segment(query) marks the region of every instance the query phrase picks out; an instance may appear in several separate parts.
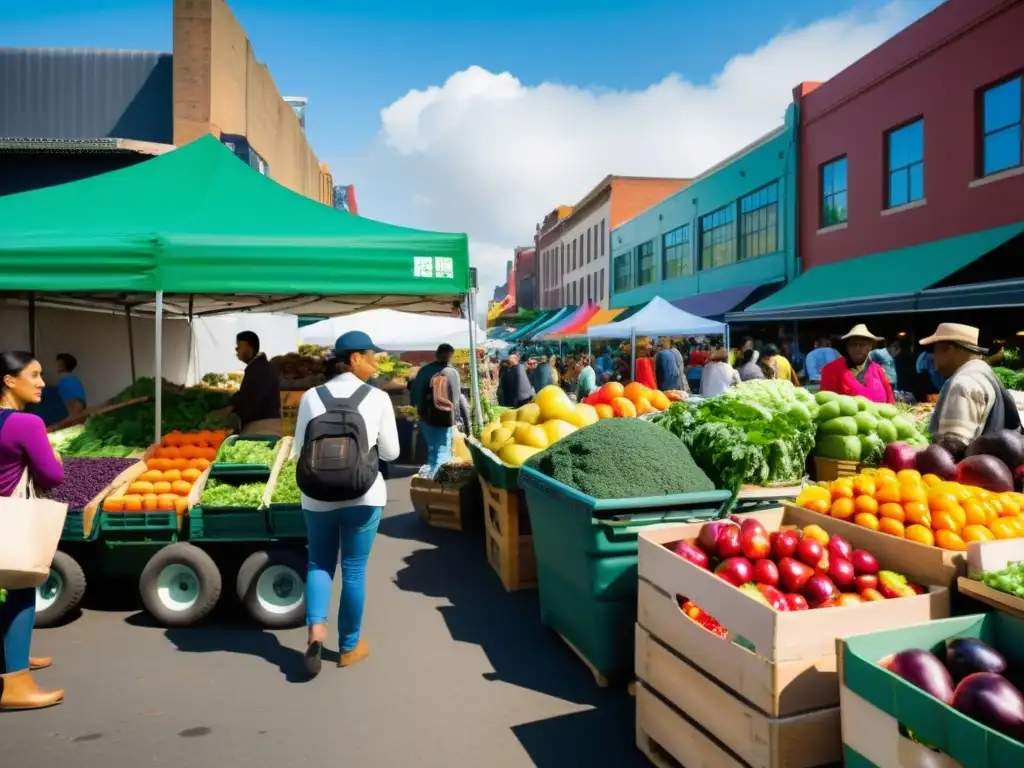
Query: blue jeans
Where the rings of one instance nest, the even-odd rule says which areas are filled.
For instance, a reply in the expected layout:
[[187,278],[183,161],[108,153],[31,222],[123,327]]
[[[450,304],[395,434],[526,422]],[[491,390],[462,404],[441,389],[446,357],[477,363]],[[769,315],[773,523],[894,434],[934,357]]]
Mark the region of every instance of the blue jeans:
[[316,512],[304,510],[309,550],[306,587],[307,625],[326,623],[332,588],[333,576],[341,553],[342,590],[338,615],[338,630],[341,653],[355,649],[358,644],[365,601],[365,577],[366,567],[381,516],[382,507],[358,506],[335,509],[329,512]]
[[427,424],[420,420],[419,429],[427,445],[427,459],[425,476],[432,479],[441,465],[451,460],[452,456],[453,427],[438,427]]
[[0,605],[0,639],[2,643],[0,658],[0,673],[11,673],[29,669],[29,660],[31,640],[35,617],[36,588],[7,590],[6,602]]

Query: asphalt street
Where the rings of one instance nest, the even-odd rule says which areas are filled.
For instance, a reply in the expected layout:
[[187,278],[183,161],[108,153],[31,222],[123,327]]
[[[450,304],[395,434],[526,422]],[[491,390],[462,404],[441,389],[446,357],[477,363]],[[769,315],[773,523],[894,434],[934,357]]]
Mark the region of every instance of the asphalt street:
[[487,766],[491,768],[649,765],[634,748],[634,707],[626,692],[598,689],[586,668],[556,636],[540,626],[536,592],[506,594],[486,562],[482,537],[429,529],[411,511],[407,478],[389,481],[390,498],[369,565],[364,635],[373,648],[370,660],[345,670],[326,663],[322,676],[308,683],[300,676],[304,629],[274,632],[255,629],[227,607],[203,627],[167,631],[151,624],[132,590],[92,583],[87,608],[69,625],[35,632],[33,653],[54,656],[54,668],[37,674],[41,684],[67,688],[66,703],[48,710],[0,715],[0,764],[28,768],[133,768],[157,764],[180,768],[344,765],[348,768],[406,766]]

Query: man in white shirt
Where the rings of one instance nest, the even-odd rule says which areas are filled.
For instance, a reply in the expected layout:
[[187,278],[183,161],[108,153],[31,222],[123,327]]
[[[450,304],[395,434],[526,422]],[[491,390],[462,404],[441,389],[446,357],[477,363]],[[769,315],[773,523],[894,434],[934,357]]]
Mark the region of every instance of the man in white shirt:
[[[340,655],[338,666],[349,666],[365,659],[369,654],[369,647],[360,635],[365,596],[365,570],[383,509],[387,501],[387,487],[379,472],[372,486],[362,497],[344,502],[323,501],[300,494],[307,530],[309,556],[306,590],[308,644],[305,659],[307,673],[312,677],[320,673],[322,647],[327,638],[327,616],[334,572],[341,552],[342,591],[338,617]],[[357,409],[364,422],[368,448],[376,447],[380,460],[395,461],[400,451],[394,409],[390,398],[384,391],[369,386],[365,383],[376,374],[378,366],[375,355],[381,351],[364,332],[352,331],[339,337],[326,370],[336,374],[325,385],[330,395],[339,400],[362,396]],[[298,459],[304,445],[308,423],[328,411],[315,387],[305,392],[299,404],[292,455]]]

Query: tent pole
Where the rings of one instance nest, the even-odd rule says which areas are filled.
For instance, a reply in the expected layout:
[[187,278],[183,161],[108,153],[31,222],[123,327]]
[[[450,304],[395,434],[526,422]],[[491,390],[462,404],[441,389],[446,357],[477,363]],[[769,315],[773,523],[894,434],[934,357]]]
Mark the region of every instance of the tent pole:
[[731,337],[730,326],[726,323],[724,334],[724,342],[726,353],[730,352],[731,348]]
[[37,323],[35,293],[31,291],[28,296],[28,319],[29,347],[30,351],[34,357],[38,355],[37,349],[38,345],[37,340]]
[[631,360],[630,381],[635,380],[636,372],[636,332],[635,327],[631,329],[631,335],[630,339],[631,343]]
[[469,324],[470,358],[471,393],[474,405],[471,417],[475,419],[478,429],[482,429],[483,423],[477,360],[477,345],[475,316],[474,297],[472,287],[467,294],[467,309],[466,313]]
[[163,391],[162,382],[162,350],[163,290],[156,291],[155,314],[155,358],[154,367],[155,389],[154,401],[155,407],[155,442],[160,442],[162,435],[162,395]]
[[137,381],[136,363],[134,345],[133,328],[130,304],[126,303],[125,308],[128,336],[129,353],[130,371],[133,384]]

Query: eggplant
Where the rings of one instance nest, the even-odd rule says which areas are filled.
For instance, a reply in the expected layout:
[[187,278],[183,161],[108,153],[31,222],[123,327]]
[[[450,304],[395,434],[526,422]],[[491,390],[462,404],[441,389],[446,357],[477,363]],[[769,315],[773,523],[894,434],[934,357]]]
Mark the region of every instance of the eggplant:
[[984,672],[1002,674],[1007,670],[1007,662],[1004,656],[994,648],[981,640],[973,638],[956,638],[947,642],[946,651],[946,666],[957,683],[973,673]]
[[947,704],[952,701],[954,692],[952,677],[939,658],[927,651],[918,649],[909,649],[896,654],[884,665],[889,671]]
[[938,444],[931,444],[916,456],[916,467],[921,474],[933,474],[944,480],[952,480],[956,474],[956,463],[951,453]]
[[993,433],[979,436],[968,446],[965,452],[965,457],[970,457],[978,455],[986,455],[993,456],[1001,461],[1009,468],[1016,468],[1024,463],[1024,436],[1015,431],[1003,429]]
[[952,700],[952,706],[961,713],[1013,739],[1020,740],[1024,737],[1024,697],[1019,690],[1001,675],[988,672],[979,672],[970,675],[963,679],[956,688]]
[[965,458],[957,463],[955,481],[962,484],[979,487],[994,493],[1001,493],[1015,490],[1013,476],[1008,466],[996,456],[988,454],[976,454]]

